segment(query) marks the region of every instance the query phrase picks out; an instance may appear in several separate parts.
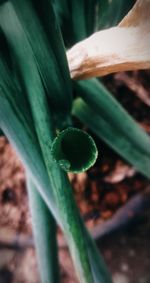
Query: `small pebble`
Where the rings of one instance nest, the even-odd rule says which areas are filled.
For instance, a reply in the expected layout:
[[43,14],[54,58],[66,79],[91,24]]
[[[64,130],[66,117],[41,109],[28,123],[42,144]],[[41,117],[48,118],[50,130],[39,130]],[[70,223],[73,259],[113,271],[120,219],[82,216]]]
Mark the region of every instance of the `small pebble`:
[[126,263],[122,263],[121,266],[121,271],[126,272],[128,271],[129,267]]
[[129,281],[128,277],[120,273],[115,273],[113,276],[113,283],[129,283]]
[[136,254],[134,250],[132,249],[129,250],[129,255],[130,257],[134,257]]

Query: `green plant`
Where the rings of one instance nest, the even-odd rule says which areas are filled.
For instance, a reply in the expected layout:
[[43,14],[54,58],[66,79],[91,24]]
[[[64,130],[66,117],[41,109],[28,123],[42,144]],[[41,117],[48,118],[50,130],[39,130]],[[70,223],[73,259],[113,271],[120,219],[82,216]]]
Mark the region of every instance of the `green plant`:
[[[96,161],[97,153],[96,145],[90,136],[79,129],[73,128],[72,114],[76,116],[111,146],[115,150],[136,167],[142,173],[149,177],[150,159],[150,140],[146,134],[107,91],[98,80],[86,81],[72,84],[69,74],[64,46],[58,22],[59,21],[66,47],[80,40],[92,33],[96,27],[99,17],[96,7],[104,1],[83,1],[55,0],[54,4],[49,0],[38,1],[34,0],[11,0],[9,1],[0,1],[0,127],[18,152],[27,172],[28,190],[33,223],[33,227],[42,283],[59,282],[59,269],[57,253],[56,228],[56,220],[64,232],[79,280],[84,283],[111,283],[110,275],[104,262],[93,241],[85,227],[75,203],[73,195],[67,175],[64,171],[79,172],[89,168]],[[131,7],[129,1],[122,1],[128,10]],[[76,150],[81,147],[83,152],[79,159],[80,152]],[[119,10],[121,16],[124,9],[123,5]],[[74,95],[81,97],[74,100]],[[127,122],[120,124],[121,119]],[[132,134],[128,131],[130,127]],[[97,125],[93,122],[97,120]]]

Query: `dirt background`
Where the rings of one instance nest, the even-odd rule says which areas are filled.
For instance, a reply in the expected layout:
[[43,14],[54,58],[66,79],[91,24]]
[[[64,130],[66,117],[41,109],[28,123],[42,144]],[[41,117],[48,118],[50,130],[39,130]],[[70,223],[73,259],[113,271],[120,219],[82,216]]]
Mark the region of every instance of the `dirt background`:
[[[98,146],[100,154],[95,166],[87,172],[78,175],[70,174],[69,176],[74,192],[74,194],[82,216],[88,228],[92,231],[97,227],[97,233],[96,240],[99,247],[112,274],[114,283],[150,283],[150,244],[149,240],[150,230],[150,221],[149,223],[150,211],[149,207],[150,202],[149,183],[147,179],[140,174],[110,149],[100,140],[94,137]],[[0,137],[0,283],[40,283],[37,265],[32,231],[30,211],[29,211],[24,169],[18,157],[9,143],[6,138]],[[150,101],[150,71],[143,72],[130,72],[105,77],[104,82],[111,91],[127,110],[149,134],[150,130],[150,113],[149,109]],[[61,233],[58,228],[59,250],[59,255],[61,271],[61,283],[75,283],[77,281],[69,254]],[[139,201],[134,206],[134,210],[128,207],[128,202],[135,199],[139,195]],[[123,210],[122,218],[115,217]],[[124,219],[126,224],[122,225]]]

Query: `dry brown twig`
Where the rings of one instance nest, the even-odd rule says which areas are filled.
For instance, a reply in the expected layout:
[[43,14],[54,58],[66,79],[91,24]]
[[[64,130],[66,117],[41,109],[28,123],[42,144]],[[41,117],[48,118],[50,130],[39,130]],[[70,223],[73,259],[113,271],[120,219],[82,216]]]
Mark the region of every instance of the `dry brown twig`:
[[135,76],[130,76],[126,73],[125,72],[121,72],[115,75],[115,79],[128,87],[132,92],[136,94],[136,96],[140,98],[140,100],[144,102],[146,105],[150,106],[150,96],[149,89],[144,88],[144,87],[138,79],[139,78],[133,77]]
[[67,53],[68,60],[71,77],[74,79],[85,79],[93,77],[102,76],[112,73],[123,71],[135,70],[142,69],[150,69],[150,24],[149,20],[150,16],[150,0],[137,0],[136,4],[124,18],[117,27],[110,28],[96,33],[72,47]]

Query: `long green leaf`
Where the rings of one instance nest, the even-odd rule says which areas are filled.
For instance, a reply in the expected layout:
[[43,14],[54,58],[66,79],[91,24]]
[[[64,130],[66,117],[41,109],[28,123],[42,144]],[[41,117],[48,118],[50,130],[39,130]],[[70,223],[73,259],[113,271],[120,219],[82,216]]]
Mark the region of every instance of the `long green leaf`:
[[89,36],[95,31],[96,23],[96,12],[97,4],[97,0],[85,0],[85,16],[86,24],[87,36]]
[[[28,39],[31,45],[33,52],[38,68],[40,74],[42,78],[44,86],[48,95],[50,99],[50,106],[56,119],[58,123],[64,124],[68,122],[72,103],[71,84],[67,63],[66,57],[64,55],[65,53],[59,30],[54,13],[49,1],[48,0],[49,5],[47,5],[47,14],[43,15],[39,18],[36,9],[33,4],[38,2],[37,1],[23,0],[22,1],[12,0],[13,5]],[[48,36],[43,27],[40,19],[45,19],[46,17],[51,18],[51,22],[53,26],[49,28],[50,32],[49,36],[50,36],[51,41],[49,41]],[[45,5],[46,0],[40,2],[40,12]],[[54,25],[55,27],[55,32],[52,33],[52,29],[54,32]],[[64,126],[62,124],[62,129]]]
[[55,0],[54,2],[54,6],[58,17],[60,22],[64,40],[67,46],[68,47],[85,38],[91,33],[91,25],[93,28],[94,22],[94,17],[92,20],[90,17],[91,13],[93,15],[94,4],[92,0],[92,3],[89,8],[89,4],[90,0],[87,1],[83,0],[74,0],[70,1],[70,0],[63,1],[59,0]]
[[138,169],[141,173],[147,177],[150,177],[150,158],[146,152],[145,153],[135,146],[134,142],[133,142],[129,140],[127,136],[123,135],[111,122],[104,118],[101,114],[97,113],[94,109],[85,103],[83,99],[79,98],[74,102],[73,113],[73,114],[77,117],[85,124],[97,135],[103,140],[113,149],[118,153],[130,163]]
[[27,103],[22,94],[13,80],[10,72],[7,67],[3,61],[0,56],[0,127],[11,142],[20,156],[22,161],[26,168],[26,170],[32,172],[32,177],[41,194],[48,206],[54,213],[58,218],[58,211],[54,201],[52,190],[50,190],[50,183],[46,171],[41,151],[33,125],[33,121],[28,107],[26,107]]
[[[30,116],[23,112],[28,109],[24,109],[24,111],[20,108],[20,104],[18,103],[23,96],[14,84],[8,71],[4,64],[0,59],[0,126],[17,151],[24,165],[34,181],[39,192],[61,227],[63,229],[61,218],[58,211],[52,192],[48,177],[43,160],[39,146],[35,135],[34,134],[34,130]],[[84,236],[83,238],[87,246],[89,257],[94,279],[94,283],[110,283],[111,281],[109,273],[102,258],[97,249],[93,241],[87,232],[81,220],[81,227],[84,231]],[[72,190],[69,188],[70,192]]]
[[55,11],[59,20],[60,25],[64,24],[63,23],[63,20],[66,19],[70,18],[69,17],[70,11],[69,12],[68,0],[55,0],[53,4],[55,9]]
[[[15,148],[29,173],[32,174],[32,178],[36,184],[36,186],[42,197],[45,201],[48,206],[51,210],[54,216],[63,230],[62,223],[54,200],[51,192],[47,174],[43,164],[41,160],[40,155],[36,147],[35,139],[32,140],[28,131],[24,123],[22,124],[23,121],[18,118],[19,112],[16,116],[14,109],[11,104],[9,104],[10,100],[10,96],[7,101],[3,96],[3,99],[0,92],[0,124],[4,131],[7,136]],[[85,228],[85,232],[83,238],[87,246],[89,257],[94,279],[94,283],[110,283],[111,281],[109,273],[101,256],[96,247],[94,242],[88,234]],[[82,221],[80,226],[83,227]]]
[[94,79],[92,80],[82,81],[76,84],[76,89],[79,96],[82,96],[83,100],[89,105],[109,123],[116,129],[120,131],[121,134],[126,136],[129,141],[142,152],[150,156],[150,138],[146,133],[136,122],[127,112],[121,105],[101,83],[98,80]]
[[72,30],[74,37],[75,42],[81,41],[82,39],[86,38],[87,34],[86,23],[85,16],[86,18],[85,11],[85,1],[83,0],[71,0],[70,3],[71,17],[73,30]]
[[61,31],[65,45],[67,48],[73,45],[74,43],[74,36],[72,31],[73,31],[71,16],[69,2],[68,0],[55,0],[54,3],[53,3],[57,18],[60,25]]
[[[28,171],[31,170],[32,176],[40,193],[53,213],[65,233],[69,243],[72,254],[76,267],[77,273],[83,282],[93,282],[90,280],[91,276],[89,272],[89,265],[86,259],[86,248],[87,248],[92,271],[95,272],[93,276],[97,282],[111,282],[104,263],[99,255],[99,261],[97,260],[98,254],[91,239],[87,234],[80,217],[73,199],[73,194],[65,174],[57,170],[57,174],[54,181],[57,180],[57,190],[53,192],[57,201],[57,205],[56,207],[51,189],[52,181],[49,183],[46,172],[46,170],[41,172],[39,171],[42,159],[38,165],[37,162],[39,161],[36,157],[41,157],[41,151],[37,149],[35,139],[30,131],[29,124],[26,124],[25,116],[20,110],[20,105],[16,104],[16,99],[13,99],[12,88],[10,92],[8,81],[6,80],[2,69],[1,80],[2,78],[1,84],[0,107],[0,126],[4,131],[20,153],[21,157],[25,162]],[[25,59],[23,66],[20,62],[22,51],[22,46],[28,47],[28,53],[30,50],[29,44],[26,45],[26,39],[23,45],[19,48],[19,52],[15,53],[15,43],[19,44],[17,38],[21,33],[13,34],[12,42],[11,39],[12,34],[8,32],[13,30],[15,22],[14,18],[11,27],[5,30],[5,26],[1,23],[11,47],[11,51],[16,62],[19,70],[26,70],[26,76],[20,76],[23,83],[24,81],[24,88],[30,95],[32,84],[27,85],[27,79],[32,80],[32,83],[38,82],[38,86],[42,89],[42,85],[40,85],[40,78],[37,71],[35,80],[33,69],[34,71],[36,65],[31,55],[32,66],[28,59],[28,55]],[[32,72],[27,73],[27,69],[21,69],[29,63],[32,69],[33,66]],[[49,140],[46,144],[45,160],[49,156],[47,155],[49,148]],[[45,97],[40,95],[35,103],[34,108],[42,98],[42,104]],[[37,120],[47,113],[44,109],[37,118]],[[51,137],[46,134],[43,141],[45,141]],[[61,208],[61,216],[57,210],[57,206]],[[33,93],[35,100],[35,90],[38,90],[36,85]],[[49,128],[50,124],[48,123],[49,119],[46,122],[47,127]],[[37,133],[39,125],[36,124]],[[5,5],[6,10],[10,6]],[[50,166],[51,162],[48,162],[47,166]],[[44,123],[40,120],[40,125]],[[62,188],[64,188],[63,193],[65,194],[62,194]],[[38,116],[36,113],[33,114]]]
[[[53,160],[50,150],[50,146],[54,136],[53,124],[47,106],[46,98],[35,62],[32,51],[21,26],[18,20],[11,4],[7,3],[1,8],[0,13],[1,17],[0,22],[1,27],[4,32],[11,47],[11,52],[16,64],[18,67],[23,86],[27,92],[33,116],[35,127],[45,162],[51,185],[60,214],[64,232],[67,239],[78,276],[81,282],[90,283],[94,282],[92,274],[85,242],[84,241],[84,232],[80,223],[81,223],[80,217],[73,198],[73,193],[70,188],[70,186],[65,174],[61,171]],[[9,27],[5,19],[6,15],[9,15]]]
[[30,176],[27,174],[27,182],[28,192],[32,222],[33,231],[35,243],[38,262],[41,279],[41,283],[55,283],[59,282],[59,272],[58,253],[56,237],[57,233],[57,229],[55,221],[49,211],[45,203],[38,192],[36,187],[33,183]]
[[[47,36],[47,38],[52,49],[55,55],[58,66],[59,66],[60,72],[64,82],[64,86],[63,90],[67,92],[65,96],[65,94],[62,94],[69,100],[65,103],[72,103],[72,99],[71,90],[72,92],[70,76],[67,60],[64,43],[62,37],[59,25],[58,26],[56,14],[54,8],[54,4],[52,0],[42,0],[44,1],[31,0],[37,13],[40,22]],[[66,2],[63,0],[61,0],[61,2]]]
[[121,0],[123,1],[117,0],[111,0],[113,1],[105,0],[98,0],[99,7],[98,28],[99,29],[108,28],[117,25],[128,12],[132,7],[135,2],[134,0]]

